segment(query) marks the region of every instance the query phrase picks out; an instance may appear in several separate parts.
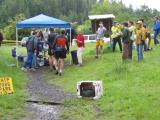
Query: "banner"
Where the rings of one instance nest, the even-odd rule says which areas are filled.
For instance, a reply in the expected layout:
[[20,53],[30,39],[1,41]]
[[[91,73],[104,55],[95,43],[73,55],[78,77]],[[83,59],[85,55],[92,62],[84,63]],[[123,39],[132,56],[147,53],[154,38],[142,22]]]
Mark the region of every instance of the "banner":
[[14,92],[12,80],[12,78],[8,77],[2,77],[4,78],[0,78],[0,95],[13,94]]

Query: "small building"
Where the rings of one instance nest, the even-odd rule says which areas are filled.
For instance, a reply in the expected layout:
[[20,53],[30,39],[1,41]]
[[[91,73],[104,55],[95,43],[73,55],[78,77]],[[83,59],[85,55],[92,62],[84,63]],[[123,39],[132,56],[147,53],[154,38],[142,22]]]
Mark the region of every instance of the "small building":
[[97,33],[96,32],[99,26],[99,22],[101,21],[102,23],[103,21],[104,27],[106,27],[106,28],[110,33],[113,21],[113,19],[116,17],[112,14],[105,14],[103,15],[90,15],[89,18],[91,20],[92,30],[93,33]]

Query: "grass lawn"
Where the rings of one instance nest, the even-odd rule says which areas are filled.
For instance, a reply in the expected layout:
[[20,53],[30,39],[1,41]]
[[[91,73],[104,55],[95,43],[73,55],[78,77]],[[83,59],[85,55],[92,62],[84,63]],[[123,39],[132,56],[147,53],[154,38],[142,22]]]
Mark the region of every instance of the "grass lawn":
[[76,85],[78,81],[85,80],[102,80],[104,89],[104,96],[96,101],[83,99],[74,99],[70,101],[66,101],[65,105],[69,108],[62,114],[62,118],[69,120],[159,120],[160,118],[160,75],[159,77],[160,71],[160,46],[152,46],[154,47],[152,51],[144,53],[144,61],[138,63],[136,56],[136,51],[134,51],[133,61],[128,62],[122,65],[121,59],[121,55],[118,48],[116,53],[110,53],[112,52],[105,47],[105,52],[103,56],[99,59],[94,59],[95,51],[95,43],[90,43],[92,44],[87,44],[85,49],[84,56],[84,63],[85,63],[83,67],[78,67],[74,65],[70,66],[66,66],[64,76],[56,76],[51,73],[46,73],[46,77],[50,83],[55,84],[65,89],[66,91],[76,93]]
[[14,89],[15,93],[12,95],[1,95],[0,98],[0,120],[17,120],[25,115],[25,109],[24,111],[25,103],[24,101],[26,96],[24,89],[26,82],[26,76],[19,68],[13,67],[9,67],[5,64],[16,64],[16,62],[14,58],[12,58],[11,53],[11,51],[12,47],[7,47],[2,46],[4,47],[0,47],[0,77],[11,77],[13,80]]

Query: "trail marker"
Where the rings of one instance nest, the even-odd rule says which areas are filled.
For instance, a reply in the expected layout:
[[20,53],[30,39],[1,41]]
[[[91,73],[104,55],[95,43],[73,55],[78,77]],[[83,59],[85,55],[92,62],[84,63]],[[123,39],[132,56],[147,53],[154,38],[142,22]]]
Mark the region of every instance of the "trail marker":
[[0,95],[13,94],[14,92],[12,80],[12,78],[8,77],[4,77],[0,78]]

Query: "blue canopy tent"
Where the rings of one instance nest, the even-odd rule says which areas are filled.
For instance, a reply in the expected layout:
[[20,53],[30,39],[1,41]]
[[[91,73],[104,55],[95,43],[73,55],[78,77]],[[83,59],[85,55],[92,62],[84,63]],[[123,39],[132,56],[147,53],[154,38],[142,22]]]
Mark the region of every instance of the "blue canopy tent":
[[40,15],[33,17],[23,21],[19,22],[16,24],[16,28],[49,28],[53,27],[58,28],[71,28],[71,26],[69,22],[67,22],[54,18],[41,14]]
[[[59,28],[69,28],[70,30],[70,37],[71,35],[71,24],[68,22],[64,22],[66,21],[61,20],[51,17],[47,16],[43,14],[41,14],[36,16],[31,18],[30,18],[20,22],[16,23],[16,46],[18,50],[18,29],[27,28],[52,28],[50,27]],[[17,61],[17,67],[18,65],[18,59]],[[71,46],[71,43],[70,44]]]

